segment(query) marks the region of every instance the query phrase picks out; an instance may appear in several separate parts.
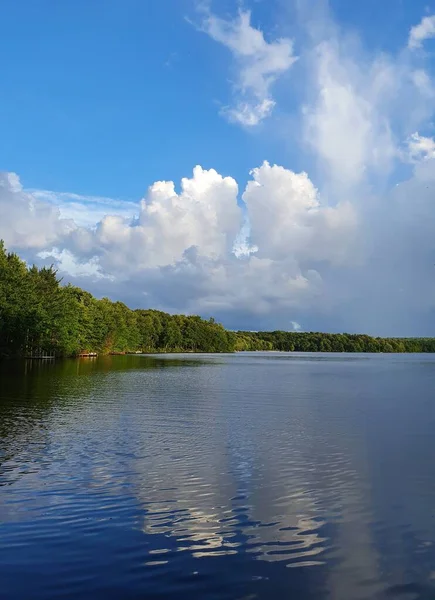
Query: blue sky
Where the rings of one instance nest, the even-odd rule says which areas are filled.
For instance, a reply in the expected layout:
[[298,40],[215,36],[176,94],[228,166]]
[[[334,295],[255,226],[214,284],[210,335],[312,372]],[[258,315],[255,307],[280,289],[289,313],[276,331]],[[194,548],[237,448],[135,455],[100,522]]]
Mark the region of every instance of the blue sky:
[[[309,1],[268,0],[199,2],[194,0],[120,0],[59,2],[3,0],[1,10],[3,24],[0,45],[4,66],[0,84],[0,170],[4,172],[4,194],[0,196],[0,236],[30,260],[55,262],[65,276],[97,294],[118,297],[136,306],[152,304],[167,310],[217,314],[228,326],[302,328],[362,330],[392,334],[435,333],[435,300],[429,264],[433,264],[429,176],[433,151],[435,5],[418,0]],[[410,247],[395,255],[383,246],[390,235],[390,250],[402,238],[421,239],[420,226],[428,239],[417,258]],[[427,302],[416,302],[408,291],[417,278]],[[421,200],[417,211],[401,197],[409,187]],[[161,180],[175,182],[171,187],[152,186]],[[180,276],[186,287],[177,297]],[[31,236],[32,226],[47,234]],[[381,300],[375,303],[369,289],[375,290]],[[378,271],[387,251],[389,261]],[[147,207],[137,204],[145,196]],[[191,175],[196,164],[203,169]]]
[[99,195],[136,198],[156,179],[179,178],[189,173],[197,162],[223,172],[245,176],[250,168],[264,158],[263,141],[223,121],[218,115],[217,104],[228,97],[227,85],[229,54],[193,27],[185,18],[197,19],[194,3],[172,0],[154,2],[109,0],[105,2],[29,2],[6,1],[2,7],[4,26],[0,42],[1,55],[8,57],[8,68],[0,83],[2,106],[0,125],[3,140],[0,151],[0,162],[5,170],[19,170],[25,185]]
[[[264,160],[284,162],[287,167],[298,168],[298,151],[290,151],[280,139],[270,140],[268,131],[246,131],[221,120],[217,108],[228,101],[230,53],[191,25],[198,20],[195,2],[188,0],[163,0],[157,1],[121,0],[61,2],[24,0],[5,0],[2,4],[3,23],[0,52],[8,63],[0,82],[2,142],[0,146],[0,163],[3,170],[19,171],[22,180],[28,187],[134,199],[142,195],[148,185],[158,179],[179,179],[189,173],[196,163],[244,181],[251,167]],[[396,49],[406,38],[411,23],[417,23],[425,12],[426,2],[393,0],[357,2],[335,0],[330,6],[339,23],[357,29],[368,43],[376,49]],[[294,10],[288,25],[280,22],[281,1],[252,2],[253,23],[260,25],[273,35],[299,35]],[[238,2],[215,2],[220,14],[236,14]],[[315,6],[322,3],[312,1],[305,4]]]

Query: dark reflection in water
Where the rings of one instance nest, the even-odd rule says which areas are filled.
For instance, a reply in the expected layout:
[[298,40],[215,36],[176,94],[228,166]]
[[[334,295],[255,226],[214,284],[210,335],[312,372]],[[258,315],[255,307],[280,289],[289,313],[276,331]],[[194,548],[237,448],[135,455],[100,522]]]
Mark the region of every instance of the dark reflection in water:
[[257,353],[232,355],[123,356],[51,363],[11,362],[0,364],[0,596],[9,600],[67,598],[93,599],[192,598],[402,599],[435,598],[435,410],[434,406],[435,356],[309,355]]

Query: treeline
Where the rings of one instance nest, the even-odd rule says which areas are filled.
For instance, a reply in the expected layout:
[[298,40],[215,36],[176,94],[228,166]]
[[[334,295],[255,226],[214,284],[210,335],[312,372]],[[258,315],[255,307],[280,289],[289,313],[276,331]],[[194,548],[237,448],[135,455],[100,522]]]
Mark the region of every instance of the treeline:
[[331,334],[325,333],[272,331],[274,332],[237,332],[236,350],[243,351],[249,351],[270,350],[292,352],[341,352],[364,353],[428,353],[435,352],[435,338],[375,338],[367,335],[355,334]]
[[0,240],[0,356],[31,356],[47,354],[59,356],[74,356],[81,353],[96,352],[100,354],[115,352],[224,352],[270,350],[292,352],[435,352],[435,338],[375,338],[365,335],[312,333],[276,331],[270,332],[232,332],[226,330],[212,319],[205,320],[197,316],[172,315],[156,310],[132,310],[120,302],[113,302],[106,298],[96,299],[90,293],[71,285],[62,286],[54,268],[29,266],[14,253],[8,253]]
[[197,316],[171,315],[155,310],[132,310],[120,302],[113,302],[106,298],[98,300],[89,293],[71,285],[62,286],[54,268],[29,267],[15,254],[6,252],[3,242],[0,242],[0,355],[27,356],[47,354],[59,356],[71,356],[88,352],[106,353],[131,351],[154,352],[158,351],[229,352],[234,350],[235,334],[228,332],[212,319],[204,320]]

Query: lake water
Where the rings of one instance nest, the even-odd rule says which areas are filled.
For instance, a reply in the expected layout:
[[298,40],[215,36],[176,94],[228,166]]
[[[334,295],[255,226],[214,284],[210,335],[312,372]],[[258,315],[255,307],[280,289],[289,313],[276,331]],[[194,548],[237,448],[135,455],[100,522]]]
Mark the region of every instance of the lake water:
[[352,355],[249,353],[232,355],[121,356],[50,363],[14,362],[0,364],[0,598],[7,600],[54,599],[131,600],[151,598],[227,599],[392,599],[435,598],[435,355]]

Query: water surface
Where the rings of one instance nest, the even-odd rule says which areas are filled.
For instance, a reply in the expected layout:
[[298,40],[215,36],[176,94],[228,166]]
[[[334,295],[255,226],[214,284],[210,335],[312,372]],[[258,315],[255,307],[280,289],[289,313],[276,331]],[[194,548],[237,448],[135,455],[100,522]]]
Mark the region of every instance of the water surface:
[[230,355],[123,356],[55,362],[11,362],[0,364],[0,597],[9,600],[191,598],[399,599],[435,598],[435,355],[351,355],[260,353]]

